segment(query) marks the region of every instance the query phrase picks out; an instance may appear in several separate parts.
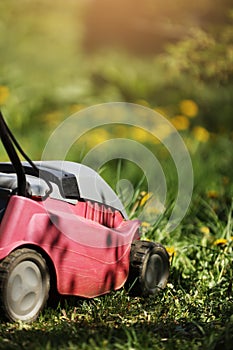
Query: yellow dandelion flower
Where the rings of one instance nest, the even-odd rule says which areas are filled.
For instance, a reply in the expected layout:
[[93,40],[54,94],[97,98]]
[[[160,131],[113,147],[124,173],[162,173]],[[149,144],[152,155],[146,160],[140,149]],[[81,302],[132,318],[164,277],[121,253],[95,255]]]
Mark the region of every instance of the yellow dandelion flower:
[[207,142],[210,136],[209,132],[203,127],[199,126],[196,126],[193,130],[193,134],[196,140],[198,140],[200,142]]
[[[152,130],[152,134],[156,136],[159,139],[157,140],[162,140],[164,139],[173,133],[174,130],[173,129],[168,123],[160,123]],[[157,143],[159,142],[154,138],[154,142]]]
[[166,249],[170,257],[171,257],[176,255],[176,251],[174,247],[175,246],[170,246],[172,247],[166,247]]
[[146,228],[150,227],[150,223],[149,223],[145,221],[144,220],[141,224],[142,227],[146,227]]
[[6,86],[4,86],[0,85],[0,105],[3,105],[5,103],[9,96],[10,92],[9,93],[9,88]]
[[206,235],[207,235],[211,232],[210,231],[209,227],[205,226],[203,226],[200,228],[200,232]]
[[207,191],[207,197],[210,198],[215,199],[219,197],[219,193],[215,190],[211,190]]
[[86,137],[87,143],[91,146],[96,145],[102,143],[110,138],[110,136],[107,130],[103,129],[96,129],[98,130],[94,130],[87,134]]
[[144,130],[140,128],[136,128],[134,131],[134,135],[135,139],[136,139],[141,142],[145,142],[148,141],[149,136],[147,132]]
[[141,198],[147,194],[147,192],[145,191],[141,191],[139,195]]
[[85,105],[81,104],[72,104],[69,108],[69,109],[71,113],[75,113],[85,108]]
[[42,118],[45,123],[49,126],[52,127],[56,126],[58,122],[59,122],[62,117],[62,113],[59,111],[55,110],[50,112],[49,112],[43,115]]
[[221,238],[216,240],[213,242],[213,245],[220,246],[226,245],[227,243],[227,239]]
[[151,226],[148,222],[144,221],[140,224],[142,225],[140,227],[142,236],[141,240],[142,239],[148,240],[145,236],[148,231],[150,230]]
[[149,238],[145,237],[143,237],[143,241],[151,242],[151,240]]
[[189,128],[190,123],[187,117],[182,115],[178,115],[170,119],[171,122],[177,130],[185,130]]
[[150,193],[145,193],[140,201],[140,205],[141,207],[145,205],[152,196],[152,193],[148,192]]
[[181,101],[179,106],[180,108],[181,113],[187,116],[187,117],[194,118],[198,114],[198,110],[199,110],[198,106],[193,100],[187,99]]
[[118,137],[127,137],[127,136],[129,129],[126,125],[124,125],[118,124],[120,125],[115,125],[113,131],[115,136]]

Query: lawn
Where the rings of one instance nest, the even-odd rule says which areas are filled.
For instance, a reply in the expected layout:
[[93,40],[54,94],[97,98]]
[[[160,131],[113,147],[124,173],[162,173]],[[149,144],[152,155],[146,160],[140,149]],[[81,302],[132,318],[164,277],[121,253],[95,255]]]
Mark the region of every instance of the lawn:
[[[25,0],[19,2],[12,0],[0,3],[0,107],[23,148],[34,159],[40,159],[48,138],[57,127],[72,114],[98,104],[115,101],[130,102],[158,112],[177,129],[190,155],[194,177],[194,183],[190,205],[185,216],[175,229],[169,232],[165,229],[176,201],[178,179],[173,159],[162,144],[146,131],[135,127],[105,128],[90,131],[71,147],[67,156],[69,160],[81,162],[86,154],[97,145],[120,136],[146,146],[161,164],[167,187],[165,210],[155,222],[142,222],[142,238],[160,242],[168,249],[171,263],[170,275],[167,288],[151,298],[130,297],[124,289],[90,300],[82,300],[72,297],[63,298],[56,306],[48,306],[34,324],[8,323],[2,320],[0,327],[0,349],[70,349],[117,349],[122,350],[145,349],[232,349],[233,339],[233,195],[232,70],[232,47],[230,43],[232,29],[224,27],[218,34],[226,42],[212,38],[210,34],[198,29],[190,39],[186,38],[158,55],[141,58],[132,54],[115,50],[105,50],[89,55],[81,47],[83,7],[72,0],[65,8],[62,0],[58,1],[55,7],[44,0],[37,1],[35,7]],[[132,186],[130,200],[123,196],[129,216],[133,218],[139,216],[150,197],[143,176],[143,170],[126,160],[111,160],[99,169],[102,175],[117,192],[119,180],[127,179]],[[1,148],[1,161],[8,159]],[[225,65],[218,58],[226,57]]]
[[0,348],[5,349],[139,349],[232,349],[233,333],[232,265],[233,253],[232,224],[232,206],[228,190],[224,193],[220,193],[216,189],[211,191],[194,191],[192,203],[189,212],[177,229],[168,235],[162,230],[167,218],[165,214],[160,226],[155,230],[151,227],[143,234],[147,237],[160,241],[166,246],[171,256],[171,269],[169,281],[166,289],[155,297],[143,298],[129,296],[124,289],[101,297],[88,300],[80,300],[76,298],[64,298],[57,307],[47,308],[40,316],[37,322],[30,325],[26,324],[18,324],[2,323],[0,329]]
[[[2,322],[0,328],[0,348],[5,349],[142,349],[232,349],[233,335],[233,305],[232,288],[233,272],[232,268],[233,256],[232,212],[232,141],[220,136],[216,137],[212,135],[208,141],[196,144],[194,136],[188,132],[186,139],[192,142],[194,149],[192,156],[195,178],[195,184],[190,207],[185,217],[174,231],[167,233],[165,228],[171,212],[172,201],[158,222],[151,224],[143,222],[143,238],[155,240],[165,245],[170,255],[171,263],[170,278],[166,289],[156,296],[148,298],[132,297],[123,289],[104,296],[88,300],[81,300],[77,298],[65,298],[56,306],[46,308],[37,321],[30,325],[19,323],[13,324]],[[135,191],[135,195],[128,207],[129,214],[135,218],[148,197],[139,187]],[[168,186],[169,197],[173,199],[174,189]],[[112,164],[109,171],[114,170],[114,164]],[[169,165],[166,170],[169,175]]]

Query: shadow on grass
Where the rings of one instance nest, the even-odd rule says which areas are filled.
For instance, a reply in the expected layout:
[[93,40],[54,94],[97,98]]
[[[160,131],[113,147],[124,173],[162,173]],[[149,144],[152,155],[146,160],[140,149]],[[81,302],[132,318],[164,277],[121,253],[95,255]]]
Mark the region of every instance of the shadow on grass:
[[97,322],[89,322],[77,315],[75,320],[63,319],[53,324],[49,321],[44,320],[41,324],[37,323],[31,326],[23,325],[19,325],[15,328],[11,325],[7,324],[1,325],[0,338],[0,349],[7,349],[11,350],[24,349],[30,350],[43,349],[115,349],[173,349],[214,349],[212,350],[224,349],[228,350],[232,349],[233,337],[233,319],[231,315],[228,320],[216,322],[203,323],[182,321],[161,321],[157,323],[143,320],[127,325],[122,323],[119,317],[104,320]]

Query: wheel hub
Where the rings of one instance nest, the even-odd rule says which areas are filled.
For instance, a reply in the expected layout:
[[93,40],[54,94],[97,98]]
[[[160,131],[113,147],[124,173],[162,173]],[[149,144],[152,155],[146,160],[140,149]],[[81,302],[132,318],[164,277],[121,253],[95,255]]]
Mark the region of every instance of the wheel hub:
[[39,269],[35,263],[28,261],[24,261],[19,264],[15,267],[11,273],[8,283],[8,290],[9,292],[7,296],[8,305],[11,310],[11,312],[21,319],[22,319],[24,315],[29,316],[31,312],[35,313],[40,307],[42,302],[41,298],[42,292],[42,277]]

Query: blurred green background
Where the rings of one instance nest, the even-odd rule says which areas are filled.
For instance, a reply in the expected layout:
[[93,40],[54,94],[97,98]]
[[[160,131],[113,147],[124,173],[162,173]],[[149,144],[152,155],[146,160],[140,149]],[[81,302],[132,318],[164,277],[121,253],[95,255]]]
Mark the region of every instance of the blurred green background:
[[[143,105],[161,113],[175,126],[183,138],[192,159],[194,174],[194,189],[189,210],[179,226],[171,233],[166,233],[166,226],[175,203],[178,180],[176,167],[167,150],[144,130],[131,127],[106,128],[91,131],[70,148],[68,159],[80,162],[89,150],[108,139],[118,137],[133,139],[143,144],[154,153],[162,167],[167,185],[166,210],[152,226],[146,222],[141,223],[144,237],[161,242],[167,247],[172,261],[170,284],[162,298],[130,301],[121,292],[116,296],[82,303],[76,308],[49,311],[33,326],[2,324],[0,344],[4,348],[47,348],[113,349],[152,348],[154,343],[160,349],[232,349],[232,274],[233,152],[233,0],[143,0],[0,0],[0,107],[16,137],[28,155],[33,159],[39,159],[50,135],[57,126],[72,114],[90,106],[107,102],[123,101]],[[150,196],[144,183],[142,171],[132,162],[112,160],[101,170],[101,174],[116,191],[120,179],[128,179],[134,190],[132,198],[126,194],[127,210],[131,217],[137,217]],[[6,161],[7,157],[0,144],[0,161]]]
[[[25,150],[33,159],[39,159],[46,141],[53,130],[65,119],[73,113],[83,108],[104,102],[123,101],[145,105],[159,112],[171,121],[182,135],[197,166],[197,177],[201,175],[205,185],[206,171],[211,178],[211,169],[217,170],[221,177],[231,179],[232,173],[232,124],[233,105],[232,101],[233,85],[233,9],[231,0],[198,0],[193,4],[184,0],[171,1],[151,0],[120,0],[116,1],[102,0],[59,0],[55,1],[37,0],[9,0],[0,2],[0,106],[8,122]],[[81,142],[82,146],[71,153],[70,159],[80,161],[84,152],[83,147],[91,148],[94,144],[113,136],[110,129],[103,132],[94,132]],[[150,138],[138,129],[134,134],[134,138],[147,144],[151,143]],[[130,131],[122,131],[122,136],[129,137]],[[1,159],[5,160],[6,156],[1,152]],[[199,165],[204,162],[208,169]]]

